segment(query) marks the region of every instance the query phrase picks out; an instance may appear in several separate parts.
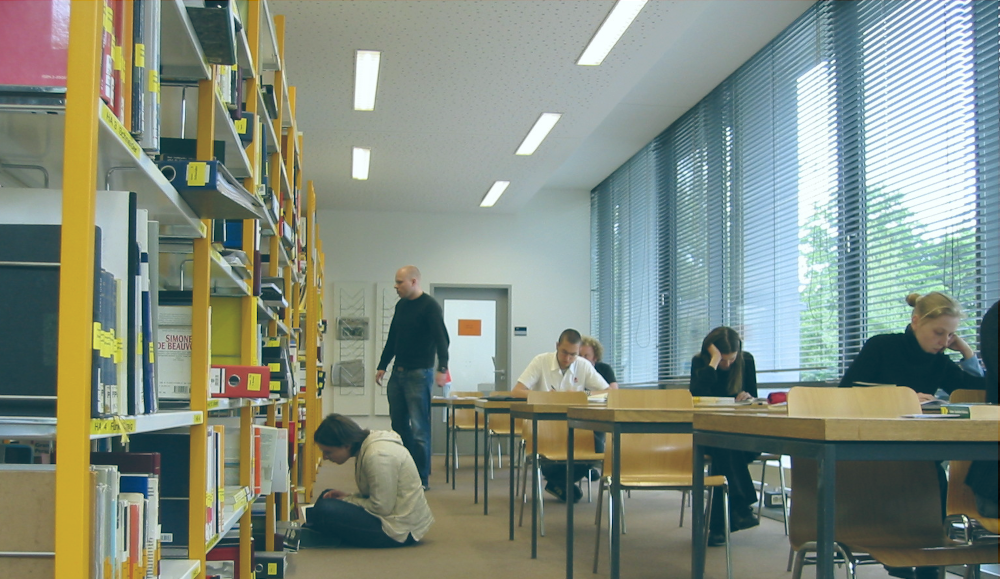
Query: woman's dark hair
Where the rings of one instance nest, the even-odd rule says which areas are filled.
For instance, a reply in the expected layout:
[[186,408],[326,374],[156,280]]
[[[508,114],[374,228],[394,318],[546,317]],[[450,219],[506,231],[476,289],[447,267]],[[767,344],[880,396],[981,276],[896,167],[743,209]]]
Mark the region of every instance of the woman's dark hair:
[[700,355],[707,364],[712,359],[708,349],[710,345],[715,345],[721,354],[726,355],[736,353],[736,357],[729,368],[729,377],[727,387],[727,393],[736,396],[743,388],[743,372],[744,364],[743,359],[742,340],[737,332],[729,327],[721,326],[714,329],[703,339]]
[[364,429],[351,419],[342,415],[331,413],[321,422],[314,433],[314,442],[325,446],[336,447],[349,446],[351,456],[356,456],[362,443],[370,433],[369,429]]

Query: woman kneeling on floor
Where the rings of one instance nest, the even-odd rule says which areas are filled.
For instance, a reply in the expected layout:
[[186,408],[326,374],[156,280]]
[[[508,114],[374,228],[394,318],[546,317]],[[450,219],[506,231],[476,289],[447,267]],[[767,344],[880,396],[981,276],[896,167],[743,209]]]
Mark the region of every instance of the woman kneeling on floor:
[[338,414],[329,414],[314,432],[314,441],[323,453],[323,458],[340,465],[355,457],[355,477],[359,492],[352,494],[333,489],[324,491],[313,507],[308,509],[306,527],[339,539],[344,543],[359,547],[380,548],[395,547],[413,544],[424,536],[435,520],[426,501],[417,469],[409,452],[396,432],[363,429],[351,419]]

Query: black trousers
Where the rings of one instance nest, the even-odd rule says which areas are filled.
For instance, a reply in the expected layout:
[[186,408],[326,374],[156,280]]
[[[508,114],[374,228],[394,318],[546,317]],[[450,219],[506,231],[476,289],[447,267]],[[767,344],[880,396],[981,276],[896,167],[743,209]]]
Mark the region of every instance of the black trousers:
[[[714,476],[722,475],[726,477],[729,490],[730,518],[743,517],[752,513],[751,506],[757,502],[758,498],[749,470],[748,465],[758,457],[760,453],[709,447],[705,452],[711,459],[710,474]],[[713,491],[712,510],[709,526],[711,532],[724,532],[724,523],[723,500],[721,487],[716,487]]]

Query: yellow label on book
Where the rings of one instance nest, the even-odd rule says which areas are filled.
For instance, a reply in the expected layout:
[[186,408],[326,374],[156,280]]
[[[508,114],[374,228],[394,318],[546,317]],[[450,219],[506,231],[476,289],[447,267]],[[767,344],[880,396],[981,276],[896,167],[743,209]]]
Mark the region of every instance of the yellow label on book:
[[268,575],[272,576],[277,575],[278,571],[278,567],[277,563],[268,563]]
[[261,390],[261,375],[252,373],[248,377],[248,390],[256,392]]
[[280,372],[281,367],[281,363],[270,363],[269,362],[268,367],[272,372]]
[[116,364],[121,363],[125,350],[124,340],[122,338],[118,338],[115,342],[115,351],[113,357]]
[[109,34],[113,34],[114,30],[114,11],[109,5],[105,4],[104,10],[103,21],[103,26],[105,31]]
[[234,121],[235,128],[238,134],[247,134],[247,118],[241,118],[241,119]]
[[148,90],[158,96],[160,92],[160,84],[158,72],[159,71],[151,70],[150,69],[148,79]]
[[269,388],[270,391],[280,391],[280,381],[270,381]]
[[134,63],[136,67],[145,68],[145,48],[144,44],[138,43],[135,44],[134,57]]
[[100,322],[94,321],[93,325],[92,348],[96,350],[100,350],[101,342],[102,327]]
[[121,46],[115,46],[112,48],[112,52],[113,66],[114,70],[121,71],[124,67],[124,60],[123,51]]
[[100,104],[100,114],[101,118],[118,137],[122,144],[137,158],[142,154],[142,149],[135,141],[129,132],[106,104],[102,101]]
[[213,492],[209,491],[210,492],[206,492],[206,507],[210,508],[213,507],[214,503],[215,494]]
[[208,165],[204,162],[189,162],[187,167],[186,180],[188,186],[197,187],[206,186],[208,179]]
[[155,345],[153,342],[149,342],[148,346],[150,363],[154,363],[155,361]]

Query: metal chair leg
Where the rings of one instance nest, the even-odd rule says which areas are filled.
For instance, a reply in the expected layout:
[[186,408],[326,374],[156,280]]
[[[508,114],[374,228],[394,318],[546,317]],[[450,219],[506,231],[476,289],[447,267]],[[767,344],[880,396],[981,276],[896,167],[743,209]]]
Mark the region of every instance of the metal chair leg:
[[786,491],[787,488],[785,480],[785,474],[781,458],[779,455],[778,463],[780,491],[781,496],[784,528],[786,536],[789,534],[788,523],[789,511],[788,504],[788,499]]
[[757,514],[758,520],[760,517],[765,498],[766,490],[766,473],[768,465],[768,460],[761,460],[760,495],[758,501]]
[[536,487],[539,499],[538,504],[539,535],[543,537],[545,536],[544,512],[544,496],[541,482],[542,478],[540,464],[537,460],[535,466],[536,474],[535,472]]
[[730,527],[729,504],[729,498],[728,485],[723,485],[723,501],[724,515],[725,537],[726,558],[727,572],[727,578],[732,579],[731,536]]
[[[601,539],[602,508],[605,485],[605,479],[602,477],[599,484],[595,522],[596,528],[594,556],[593,568],[592,570],[595,575],[598,571],[598,567]],[[610,495],[609,497],[609,506],[610,504]]]
[[620,509],[619,509],[622,531],[622,535],[627,534],[627,530],[625,512],[625,499],[624,495],[619,498],[619,503]]
[[801,579],[802,571],[803,566],[805,557],[805,551],[806,550],[802,549],[794,552],[794,559],[792,565],[792,579]]
[[685,504],[689,494],[689,491],[682,491],[682,496],[680,512],[680,516],[679,527],[683,527],[685,508]]
[[522,470],[521,495],[521,502],[518,526],[523,526],[524,509],[527,498],[526,490],[528,469],[526,464],[524,464]]

